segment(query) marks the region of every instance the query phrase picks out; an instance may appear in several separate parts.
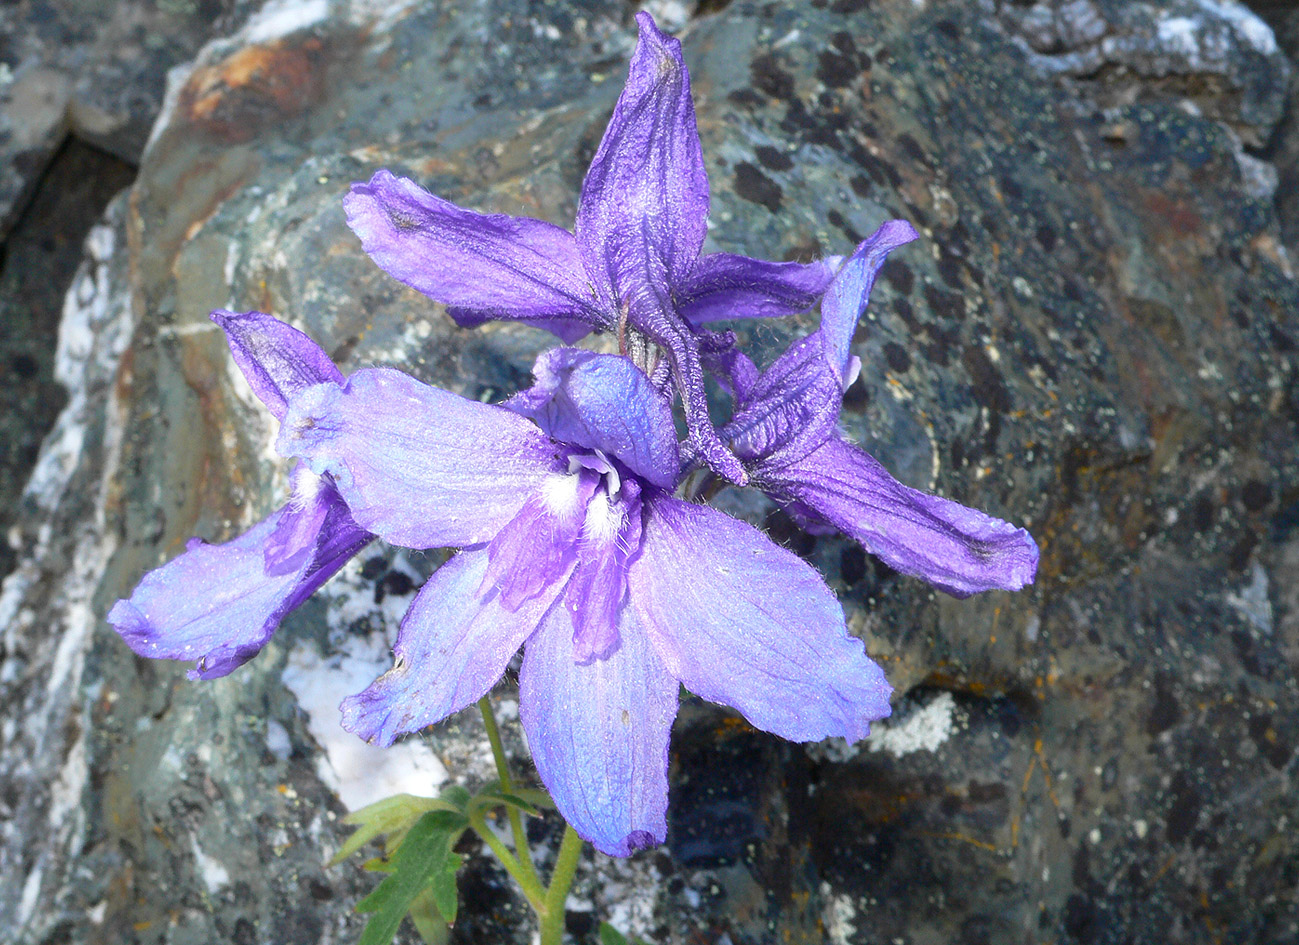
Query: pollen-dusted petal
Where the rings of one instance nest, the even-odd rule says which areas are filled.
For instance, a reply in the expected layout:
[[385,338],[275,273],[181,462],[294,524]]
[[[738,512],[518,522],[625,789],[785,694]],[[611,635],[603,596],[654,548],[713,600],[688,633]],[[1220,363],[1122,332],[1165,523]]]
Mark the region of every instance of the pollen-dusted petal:
[[286,519],[300,513],[284,507],[236,538],[219,546],[192,539],[185,553],[145,575],[128,599],[117,601],[107,618],[131,649],[143,657],[198,661],[190,677],[208,679],[226,675],[256,655],[269,640],[283,617],[312,593],[373,537],[358,528],[345,516],[321,516],[318,531],[310,536],[309,554],[299,555],[300,568],[270,575],[264,567],[264,545]]
[[395,666],[359,694],[346,698],[341,705],[343,727],[367,741],[386,747],[398,736],[422,729],[475,702],[498,680],[523,641],[534,632],[562,587],[562,581],[512,611],[505,608],[495,591],[478,594],[488,567],[488,552],[481,548],[457,554],[439,569],[421,589],[402,623],[394,650]]
[[598,312],[573,234],[558,226],[531,218],[477,213],[457,206],[426,191],[412,181],[380,169],[368,183],[355,183],[343,202],[350,228],[361,238],[363,248],[382,269],[400,281],[446,305],[467,310],[466,319],[576,319],[592,327],[606,322]]
[[749,525],[712,509],[667,497],[649,498],[641,556],[632,562],[629,573],[630,603],[670,673],[700,697],[733,707],[758,728],[795,741],[810,741],[838,735],[854,741],[867,735],[870,722],[888,716],[890,688],[880,668],[866,656],[862,642],[847,633],[841,606],[815,569]]
[[865,451],[834,436],[820,448],[792,466],[760,472],[763,490],[796,502],[858,541],[896,570],[920,578],[959,598],[990,589],[1019,590],[1034,580],[1038,561],[1038,548],[1027,531],[964,505],[902,485]]
[[535,421],[544,432],[556,440],[591,449],[598,449],[615,458],[646,481],[667,489],[675,487],[679,471],[678,439],[669,400],[655,389],[647,376],[625,357],[561,347],[541,354],[534,367],[535,385],[511,398],[504,406]]
[[358,370],[343,386],[318,385],[292,401],[276,445],[283,454],[304,457],[318,474],[330,473],[357,523],[394,544],[418,548],[471,545],[491,540],[519,510],[556,464],[556,447],[527,420],[502,407],[482,404],[429,386],[393,369]]
[[876,277],[890,252],[918,238],[915,229],[905,220],[892,220],[883,224],[855,249],[826,291],[821,306],[822,317],[820,331],[826,346],[826,355],[835,371],[846,380],[850,354],[849,347],[859,319],[866,305]]
[[820,299],[844,259],[836,256],[805,264],[794,262],[772,262],[726,253],[703,255],[681,284],[673,287],[681,316],[694,326],[717,320],[787,316],[808,310]]
[[343,383],[343,375],[325,352],[307,336],[281,320],[260,312],[238,313],[216,309],[209,317],[225,331],[233,358],[255,393],[278,420],[283,420],[289,400],[302,390],[320,383]]
[[629,608],[624,609],[618,626],[619,646],[609,657],[579,666],[572,657],[572,626],[563,607],[555,606],[527,644],[519,679],[521,720],[537,770],[565,820],[600,851],[612,856],[628,856],[637,850],[663,842],[666,836],[667,780],[669,738],[678,703],[678,685],[649,644]]
[[671,284],[681,281],[694,264],[704,240],[709,207],[708,184],[698,135],[688,75],[678,41],[660,32],[647,12],[638,13],[639,38],[626,83],[583,184],[575,229],[584,264],[601,298],[616,309],[625,293],[625,278],[644,267],[647,248],[663,259]]

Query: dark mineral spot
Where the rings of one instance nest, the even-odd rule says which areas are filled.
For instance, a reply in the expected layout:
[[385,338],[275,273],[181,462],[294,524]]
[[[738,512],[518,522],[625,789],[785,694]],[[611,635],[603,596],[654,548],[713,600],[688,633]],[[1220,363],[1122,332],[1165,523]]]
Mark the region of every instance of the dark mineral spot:
[[915,283],[914,273],[908,265],[900,260],[894,259],[882,269],[881,276],[899,295],[907,296],[912,293]]
[[1245,483],[1241,489],[1241,502],[1248,511],[1257,512],[1266,508],[1271,501],[1272,494],[1269,484],[1260,480],[1254,479]]
[[884,347],[885,359],[890,369],[896,373],[903,373],[910,369],[911,365],[910,356],[903,347],[895,342],[887,342]]
[[761,164],[768,169],[776,171],[789,171],[793,166],[793,161],[788,154],[781,150],[771,146],[764,145],[756,148],[755,153]]
[[794,95],[794,78],[781,67],[777,55],[769,53],[756,57],[750,64],[750,74],[753,86],[756,90],[769,97],[784,100],[792,99]]
[[981,405],[998,414],[1008,412],[1011,407],[1010,395],[1000,374],[982,347],[972,345],[966,348],[962,356],[962,361],[971,378],[974,399]]
[[823,50],[818,55],[818,63],[817,78],[829,88],[841,88],[849,85],[858,73],[856,66],[852,58],[831,50]]
[[747,162],[741,162],[736,165],[734,176],[735,190],[738,195],[751,202],[765,206],[772,213],[778,212],[782,204],[783,192],[780,186],[765,175],[755,166]]
[[1177,843],[1184,839],[1195,826],[1198,821],[1202,800],[1198,790],[1185,771],[1180,770],[1173,776],[1170,791],[1171,802],[1166,820],[1166,835],[1169,843]]

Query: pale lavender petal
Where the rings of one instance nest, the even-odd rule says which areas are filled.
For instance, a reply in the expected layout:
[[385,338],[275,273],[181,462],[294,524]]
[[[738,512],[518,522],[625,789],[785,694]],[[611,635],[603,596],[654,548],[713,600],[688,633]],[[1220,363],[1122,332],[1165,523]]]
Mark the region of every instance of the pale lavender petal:
[[287,506],[225,544],[211,545],[194,538],[183,555],[144,576],[128,599],[116,601],[107,618],[133,651],[143,657],[198,661],[190,677],[207,679],[224,676],[253,657],[264,647],[284,616],[319,587],[372,538],[344,517],[324,515],[318,534],[311,536],[310,558],[303,556],[300,568],[270,575],[264,568],[264,545],[284,520],[299,513]]
[[571,348],[558,348],[540,355],[534,367],[535,384],[507,401],[505,406],[537,423],[545,433],[559,441],[587,448],[599,449],[618,460],[647,481],[666,489],[675,487],[679,469],[678,440],[669,400],[653,388],[649,378],[626,358]]
[[693,325],[698,326],[714,320],[787,316],[808,310],[820,299],[843,261],[843,257],[831,257],[806,264],[791,262],[770,262],[734,254],[719,253],[702,256],[683,282],[673,287],[680,315]]
[[637,14],[640,34],[626,84],[583,184],[575,229],[583,260],[601,298],[615,312],[620,309],[627,288],[626,279],[645,267],[647,249],[663,260],[670,284],[680,282],[694,265],[705,236],[710,201],[687,72],[677,40],[660,33],[647,12]]
[[484,579],[483,591],[493,587],[498,591],[506,608],[514,610],[524,601],[540,593],[572,569],[578,558],[577,543],[582,532],[587,509],[600,479],[599,475],[589,470],[581,470],[575,474],[553,474],[547,477],[540,489],[527,499],[519,513],[497,534],[488,547],[490,564]]
[[637,850],[663,842],[666,836],[667,778],[669,738],[678,703],[678,685],[638,627],[630,607],[623,610],[617,632],[622,644],[607,658],[584,665],[575,664],[572,654],[572,626],[563,607],[555,606],[527,644],[519,679],[521,720],[537,770],[565,820],[600,851],[612,856],[627,856]]
[[385,272],[439,302],[475,313],[468,318],[551,319],[578,319],[593,327],[613,323],[598,310],[573,235],[558,226],[532,218],[477,213],[457,206],[424,190],[412,181],[380,169],[367,184],[355,183],[343,201],[349,224],[362,241],[363,248]]
[[821,305],[822,317],[820,331],[825,340],[826,355],[840,376],[846,380],[850,355],[849,348],[858,320],[866,305],[877,274],[891,251],[918,238],[918,234],[908,221],[893,220],[885,223],[858,246],[827,289]]
[[617,630],[618,614],[622,610],[626,591],[627,561],[639,550],[641,537],[641,505],[635,481],[624,482],[620,495],[612,499],[603,491],[596,494],[589,505],[578,549],[578,562],[565,593],[564,603],[571,615],[574,629],[573,656],[580,664],[608,656],[619,641]]
[[209,317],[225,331],[233,358],[255,393],[278,420],[283,420],[289,400],[302,390],[320,383],[342,383],[343,375],[325,352],[306,335],[281,320],[260,312],[238,313],[216,309]]
[[912,489],[896,481],[871,455],[835,436],[803,460],[786,468],[755,471],[755,483],[778,498],[794,501],[858,541],[896,570],[922,579],[955,596],[963,597],[990,589],[1019,590],[1034,580],[1038,561],[1038,548],[1027,531],[958,503]]
[[418,731],[479,700],[500,678],[518,648],[537,627],[562,587],[562,581],[513,610],[506,609],[496,593],[478,594],[488,567],[488,552],[481,548],[459,553],[440,568],[421,589],[401,625],[394,651],[394,667],[359,694],[346,698],[341,705],[343,727],[367,741],[384,747],[400,735]]
[[504,408],[475,402],[427,385],[392,369],[366,369],[353,374],[343,386],[321,385],[307,390],[291,403],[276,446],[284,454],[304,457],[318,474],[331,474],[358,524],[395,544],[418,548],[471,545],[491,540],[519,511],[527,497],[537,490],[548,472],[558,468],[557,447],[529,421]]
[[667,669],[690,690],[703,698],[733,707],[758,728],[791,740],[808,741],[840,735],[852,742],[867,735],[870,722],[888,716],[890,688],[879,666],[866,656],[862,642],[848,634],[840,605],[815,569],[753,527],[713,509],[666,497],[649,498],[641,556],[632,562],[629,574],[630,601]]

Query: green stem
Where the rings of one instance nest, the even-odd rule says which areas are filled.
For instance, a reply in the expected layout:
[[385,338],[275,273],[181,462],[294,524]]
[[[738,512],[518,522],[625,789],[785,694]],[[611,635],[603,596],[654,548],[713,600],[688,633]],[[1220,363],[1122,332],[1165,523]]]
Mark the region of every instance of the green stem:
[[486,822],[486,808],[479,808],[470,810],[468,816],[471,827],[493,852],[506,870],[515,879],[532,908],[540,914],[544,911],[548,892],[536,877],[535,868],[531,876],[527,875],[521,867],[519,861],[489,827]]
[[545,895],[544,909],[539,910],[540,926],[540,945],[561,945],[564,928],[565,905],[579,861],[584,842],[570,824],[566,823],[564,834],[551,878],[551,883]]
[[[490,701],[490,695],[485,695],[478,702],[498,772],[501,790],[507,794],[513,792],[513,785],[499,730]],[[541,880],[533,862],[521,814],[518,809],[507,805],[506,810],[512,833],[518,865],[535,889],[542,889]]]

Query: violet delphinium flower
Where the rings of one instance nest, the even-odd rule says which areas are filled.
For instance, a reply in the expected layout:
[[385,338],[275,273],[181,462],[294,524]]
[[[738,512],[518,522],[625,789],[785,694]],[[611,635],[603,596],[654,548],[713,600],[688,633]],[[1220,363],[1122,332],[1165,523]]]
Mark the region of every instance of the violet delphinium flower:
[[[109,621],[137,655],[154,658],[198,660],[189,677],[207,679],[224,676],[256,655],[266,644],[284,616],[300,604],[375,537],[356,525],[329,477],[319,477],[301,462],[291,473],[291,494],[288,503],[235,539],[216,546],[192,538],[184,554],[144,576],[129,599],[119,600],[109,612]],[[278,419],[283,420],[289,399],[303,389],[320,384],[337,385],[344,377],[320,348],[300,332],[270,316],[255,312],[240,314],[218,311],[211,318],[225,330],[233,356],[256,394]]]
[[670,376],[682,398],[692,441],[710,467],[733,481],[744,482],[744,472],[734,456],[723,448],[708,417],[700,354],[728,342],[703,326],[714,319],[794,314],[810,307],[828,284],[838,260],[806,264],[774,263],[723,253],[700,256],[709,208],[709,193],[687,73],[678,41],[659,32],[648,13],[638,13],[639,38],[626,83],[582,187],[574,233],[537,219],[482,214],[462,209],[387,171],[378,171],[367,184],[356,184],[344,201],[349,223],[372,258],[389,274],[447,306],[459,325],[475,325],[490,319],[518,319],[549,329],[568,343],[593,330],[617,331],[623,351],[664,385]]
[[301,392],[291,401],[278,446],[334,478],[358,523],[394,544],[416,547],[463,546],[422,588],[400,627],[393,669],[343,704],[344,727],[381,746],[474,703],[499,679],[519,646],[527,644],[520,675],[520,717],[540,776],[570,825],[603,852],[620,856],[665,839],[668,743],[681,683],[701,697],[732,706],[758,728],[801,742],[839,736],[855,741],[889,711],[889,686],[858,640],[849,635],[835,595],[812,567],[749,525],[710,508],[673,498],[681,460],[669,401],[627,358],[558,348],[538,359],[535,385],[503,406],[484,405],[429,386],[391,369],[360,370],[343,385],[325,384]]
[[898,571],[921,578],[958,598],[994,588],[1018,590],[1034,580],[1039,550],[1026,530],[954,502],[901,485],[870,455],[841,436],[837,425],[844,391],[857,377],[861,362],[849,353],[851,338],[878,271],[890,251],[916,238],[914,229],[903,221],[891,221],[858,246],[824,294],[820,330],[796,342],[761,374],[742,354],[733,360],[728,381],[737,401],[733,419],[720,433],[744,463],[753,485],[780,501],[796,520],[814,527],[828,525],[846,533]]

